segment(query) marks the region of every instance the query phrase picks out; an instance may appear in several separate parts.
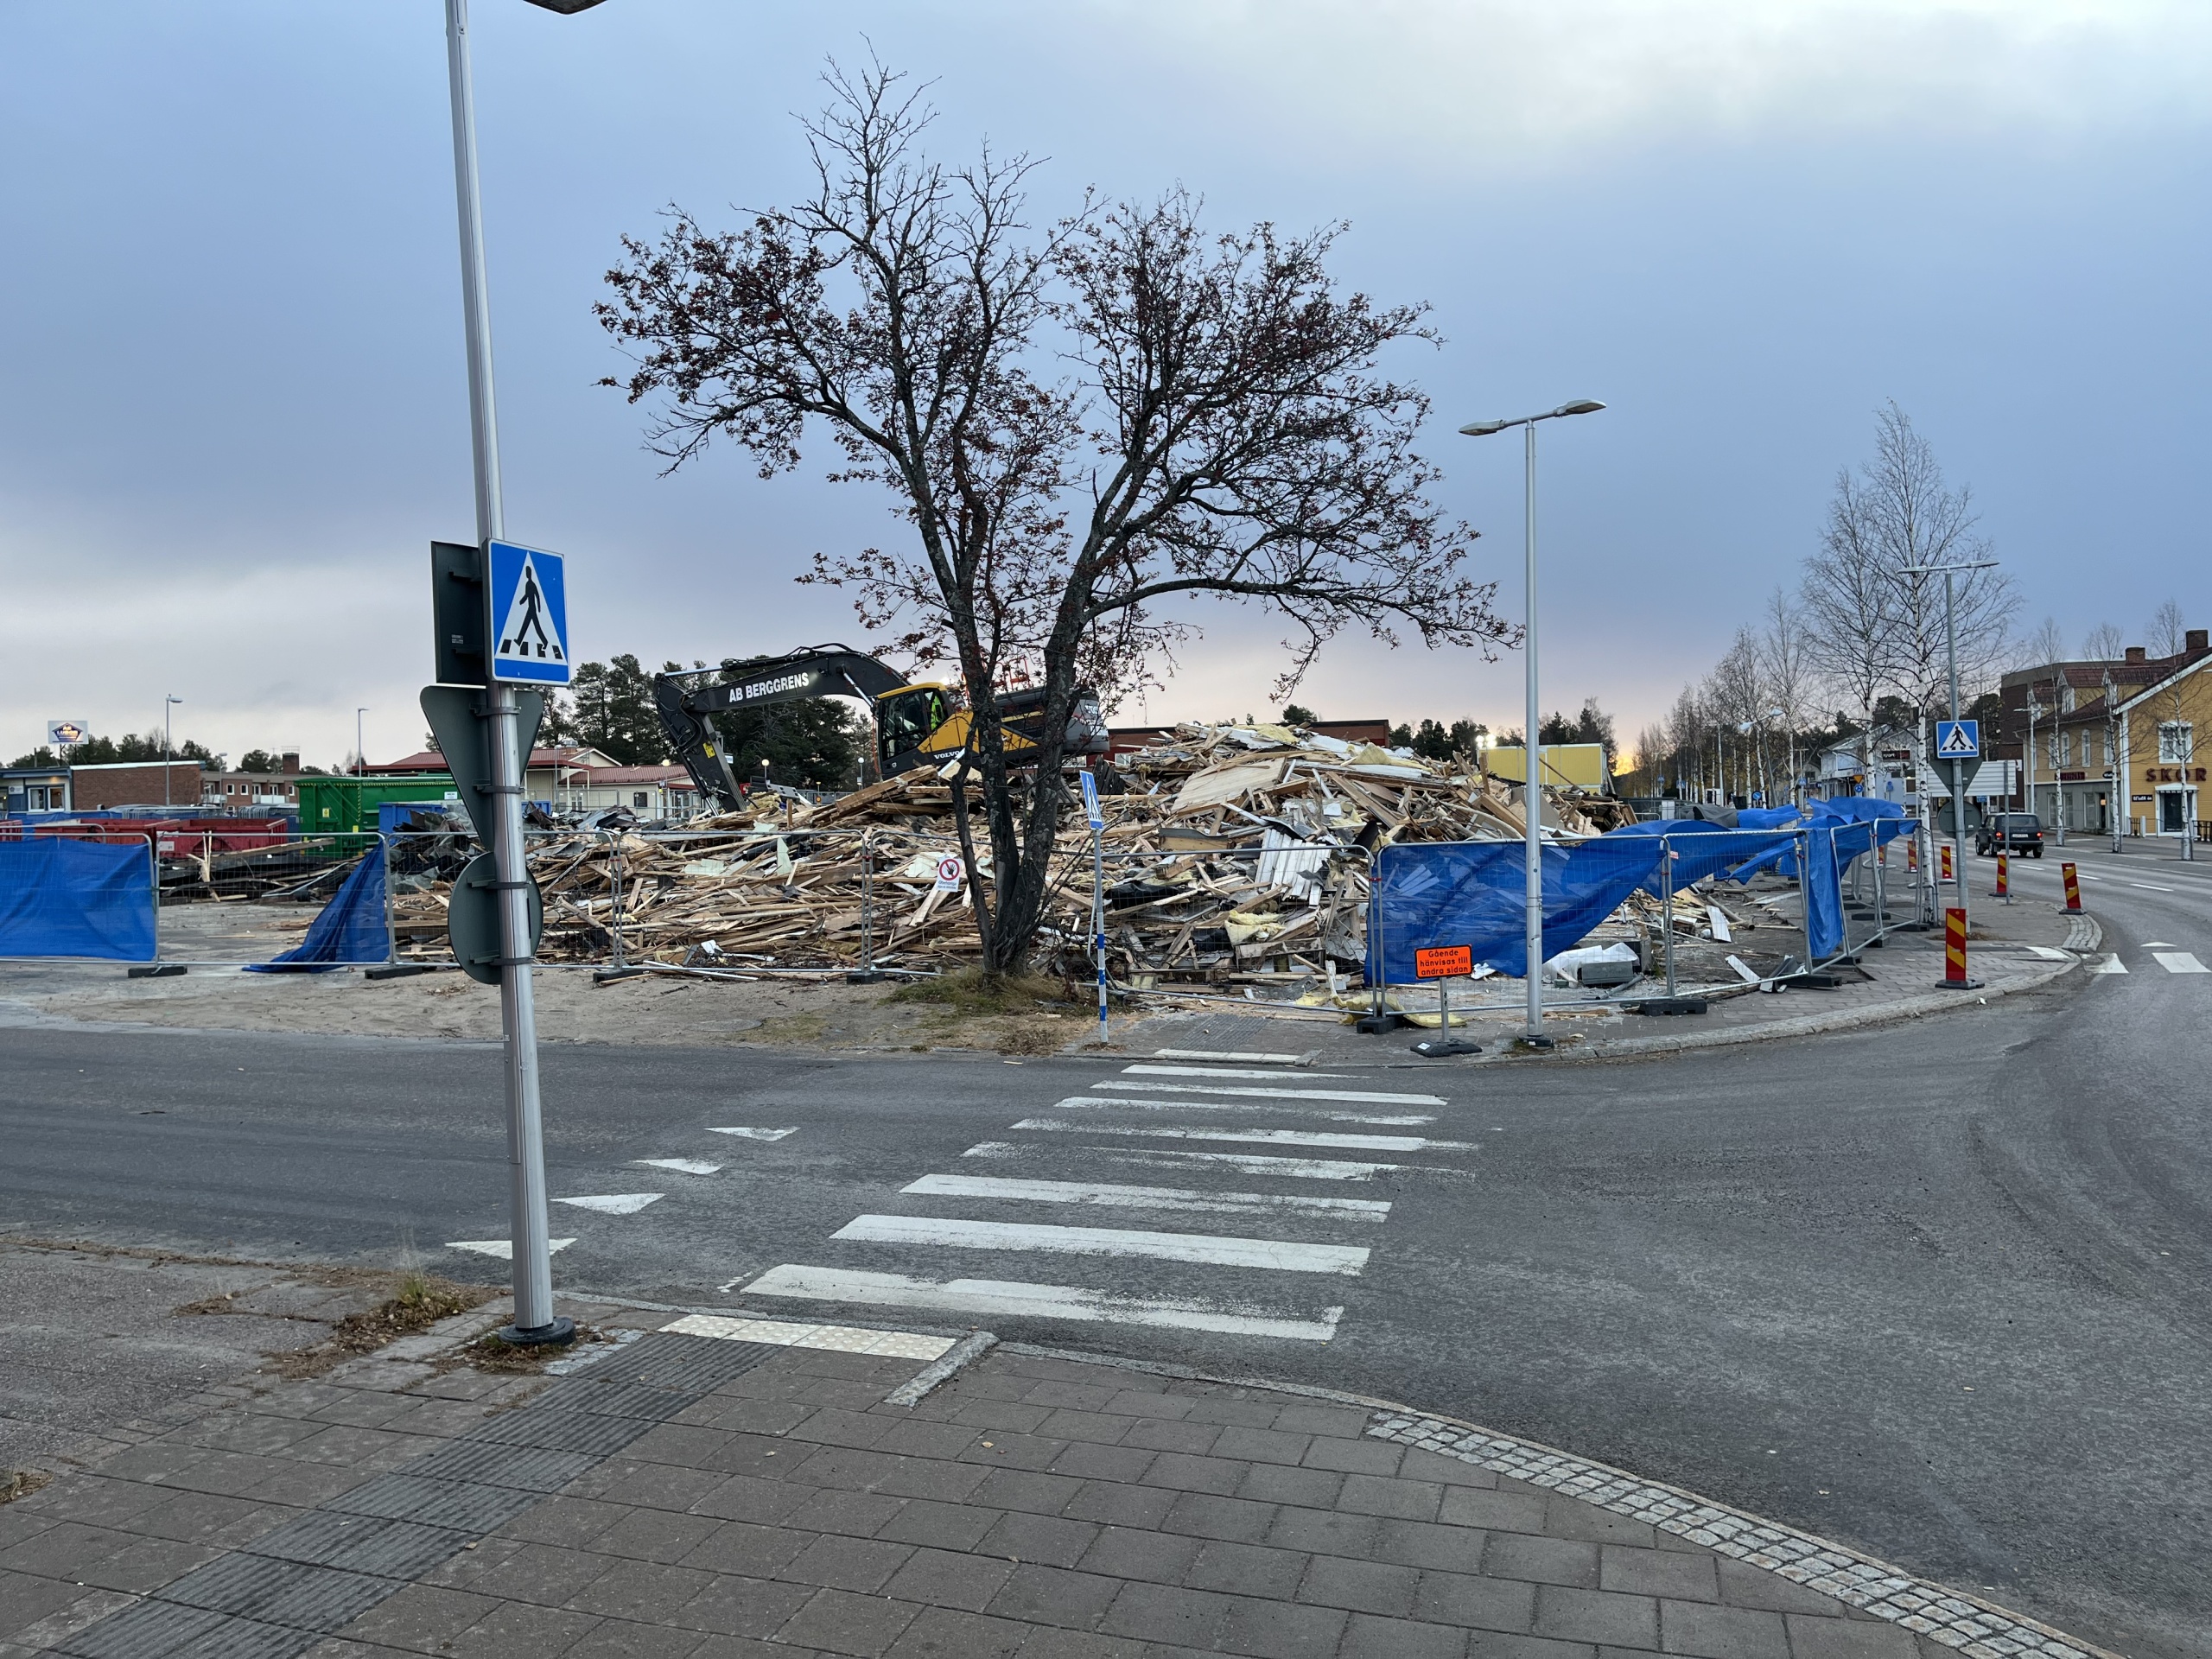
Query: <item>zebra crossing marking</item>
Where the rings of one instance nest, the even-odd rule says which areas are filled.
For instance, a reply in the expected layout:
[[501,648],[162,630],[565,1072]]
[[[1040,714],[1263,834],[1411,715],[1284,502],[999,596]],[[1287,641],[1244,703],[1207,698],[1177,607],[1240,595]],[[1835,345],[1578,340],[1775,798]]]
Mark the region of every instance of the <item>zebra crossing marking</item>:
[[[512,1239],[448,1241],[445,1249],[468,1251],[503,1260],[512,1260]],[[577,1240],[572,1236],[548,1239],[549,1252],[556,1253],[575,1243]]]
[[2153,958],[2170,974],[2201,974],[2211,971],[2194,954],[2184,951],[2152,951]]
[[[1211,1169],[1217,1166],[1238,1173],[1294,1179],[1364,1179],[1406,1167],[1395,1163],[1301,1159],[1256,1154],[1092,1146],[1076,1149],[1103,1157],[1108,1161],[1135,1166]],[[1040,1155],[1051,1148],[1034,1143],[985,1141],[966,1150],[963,1157],[1010,1159]]]
[[1113,1184],[1102,1182],[1017,1179],[931,1173],[901,1188],[902,1196],[965,1197],[1127,1208],[1229,1213],[1296,1212],[1380,1222],[1386,1219],[1392,1207],[1390,1201]]
[[830,1236],[867,1243],[922,1244],[967,1249],[1137,1257],[1202,1264],[1356,1276],[1363,1269],[1370,1254],[1367,1247],[1193,1234],[872,1214],[858,1216]]
[[[1228,1077],[1263,1079],[1279,1077],[1281,1073],[1258,1069],[1137,1063],[1122,1068],[1123,1075]],[[1304,1072],[1300,1078],[1332,1079],[1347,1079],[1352,1075],[1320,1072]]]
[[679,1173],[704,1176],[719,1173],[725,1166],[685,1158],[660,1158],[632,1160],[634,1164]]
[[1306,1055],[1254,1052],[1218,1052],[1164,1048],[1154,1051],[1154,1058],[1175,1059],[1252,1064],[1269,1064],[1280,1065],[1298,1065],[1306,1058]]
[[1115,1092],[1213,1096],[1242,1098],[1326,1101],[1341,1103],[1443,1106],[1448,1103],[1440,1096],[1421,1093],[1271,1088],[1247,1086],[1206,1087],[1203,1085],[1141,1082],[1122,1082],[1108,1078],[1091,1084],[1094,1089]]
[[1284,1129],[1230,1130],[1179,1126],[1117,1126],[1032,1117],[1014,1123],[1013,1128],[1043,1132],[1103,1133],[1155,1138],[1211,1140],[1231,1142],[1397,1152],[1472,1149],[1472,1144],[1413,1136],[1372,1135]]
[[663,1198],[664,1194],[654,1192],[607,1195],[593,1195],[554,1198],[554,1202],[607,1214],[618,1215],[633,1214]]
[[798,1126],[774,1128],[744,1127],[714,1127],[709,1128],[707,1132],[765,1141],[777,1141],[798,1132]]
[[769,1269],[745,1287],[743,1294],[856,1305],[906,1307],[997,1319],[1022,1318],[1142,1325],[1253,1337],[1328,1342],[1345,1311],[1341,1306],[1321,1308],[1311,1319],[1290,1316],[1243,1304],[1217,1305],[1185,1300],[1140,1298],[1073,1287],[971,1279],[933,1281],[903,1274],[785,1265]]
[[[1123,1110],[1281,1113],[1285,1109],[1270,1101],[1217,1101],[1177,1098],[1159,1099],[1079,1095],[1065,1097],[1054,1103],[1054,1109],[1112,1109]],[[1332,1122],[1386,1126],[1417,1126],[1434,1122],[1433,1114],[1374,1114],[1315,1108],[1297,1109],[1297,1115]]]
[[2108,954],[2089,966],[2088,972],[2096,975],[2127,974],[2129,970],[2116,954]]

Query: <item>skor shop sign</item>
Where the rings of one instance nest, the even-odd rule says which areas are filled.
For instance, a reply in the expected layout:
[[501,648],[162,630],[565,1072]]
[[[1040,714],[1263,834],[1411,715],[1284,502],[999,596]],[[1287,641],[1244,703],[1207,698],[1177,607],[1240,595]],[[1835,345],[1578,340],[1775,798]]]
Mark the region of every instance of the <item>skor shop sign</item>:
[[2145,767],[2144,779],[2146,783],[2164,784],[2202,783],[2206,780],[2206,768],[2202,766],[2152,766]]

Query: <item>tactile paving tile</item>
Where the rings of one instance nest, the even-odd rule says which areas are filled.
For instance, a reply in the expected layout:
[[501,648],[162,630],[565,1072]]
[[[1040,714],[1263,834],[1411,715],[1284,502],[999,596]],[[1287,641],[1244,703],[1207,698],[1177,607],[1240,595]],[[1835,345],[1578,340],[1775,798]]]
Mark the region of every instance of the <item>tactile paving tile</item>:
[[477,1530],[423,1525],[410,1520],[324,1510],[311,1512],[245,1547],[246,1553],[410,1581],[443,1561],[479,1534]]
[[537,1408],[504,1414],[470,1431],[468,1441],[607,1456],[655,1428],[653,1421],[628,1417],[601,1415]]
[[492,1532],[529,1509],[543,1494],[534,1491],[387,1473],[327,1501],[323,1509],[350,1514],[404,1519],[424,1525],[479,1535]]
[[219,1557],[153,1593],[156,1599],[324,1634],[337,1630],[402,1587],[398,1580],[301,1562],[240,1553]]
[[620,1380],[609,1381],[596,1376],[563,1384],[550,1395],[550,1403],[566,1412],[658,1421],[671,1418],[703,1395],[698,1391],[666,1389]]
[[147,1600],[128,1607],[77,1633],[51,1652],[74,1659],[292,1659],[323,1638],[316,1632],[261,1624],[219,1612]]
[[598,1460],[589,1455],[467,1440],[453,1441],[408,1463],[397,1472],[425,1478],[491,1485],[541,1493],[554,1492],[591,1467]]
[[[779,1346],[654,1332],[629,1345],[625,1351],[593,1367],[592,1380],[601,1382],[631,1382],[671,1390],[705,1393],[785,1351]],[[556,1384],[548,1398],[557,1398],[562,1386]]]

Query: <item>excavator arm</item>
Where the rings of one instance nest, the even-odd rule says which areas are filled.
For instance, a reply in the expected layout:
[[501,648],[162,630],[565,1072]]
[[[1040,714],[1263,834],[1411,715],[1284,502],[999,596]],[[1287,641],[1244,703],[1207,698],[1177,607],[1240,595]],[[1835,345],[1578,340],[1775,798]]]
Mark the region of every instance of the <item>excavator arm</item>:
[[[668,745],[702,791],[729,809],[740,804],[739,785],[714,716],[769,704],[830,696],[855,696],[868,704],[876,735],[877,761],[886,777],[916,765],[940,763],[960,751],[968,741],[969,715],[944,685],[912,683],[881,661],[843,645],[830,644],[766,658],[727,660],[721,668],[665,672],[654,677],[655,700]],[[1065,752],[1070,758],[1106,753],[1109,740],[1095,690],[1077,687],[1065,734]],[[1040,690],[1009,693],[998,699],[1010,755],[1034,747],[1044,696]]]
[[715,715],[825,696],[860,697],[874,710],[879,697],[907,683],[906,678],[874,657],[834,642],[768,658],[727,660],[721,668],[665,672],[654,677],[656,704],[668,745],[703,794],[718,799],[726,809],[737,807],[741,797],[722,739],[711,721]]

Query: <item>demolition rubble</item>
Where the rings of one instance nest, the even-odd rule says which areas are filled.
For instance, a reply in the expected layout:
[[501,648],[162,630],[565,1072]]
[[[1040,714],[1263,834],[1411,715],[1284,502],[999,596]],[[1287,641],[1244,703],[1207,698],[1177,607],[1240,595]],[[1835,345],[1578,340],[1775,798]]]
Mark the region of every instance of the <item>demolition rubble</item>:
[[[1357,983],[1363,959],[1370,857],[1387,842],[1522,839],[1521,789],[1471,767],[1272,726],[1185,727],[1101,774],[1109,957],[1117,982],[1137,989],[1230,988],[1272,1001]],[[924,766],[814,806],[787,794],[651,836],[624,830],[557,831],[534,842],[530,861],[545,903],[542,959],[747,969],[946,970],[978,962],[981,948],[968,884],[939,874],[960,852],[950,782]],[[1038,965],[1087,978],[1093,884],[1091,830],[1072,799],[1056,843]],[[442,957],[447,883],[426,874],[398,882],[396,924],[404,955]],[[1543,828],[1578,837],[1632,821],[1625,804],[1580,790],[1542,790]],[[1629,908],[1659,909],[1639,897],[1594,938],[1632,938],[1643,930]],[[974,836],[985,882],[990,865],[978,817]]]

